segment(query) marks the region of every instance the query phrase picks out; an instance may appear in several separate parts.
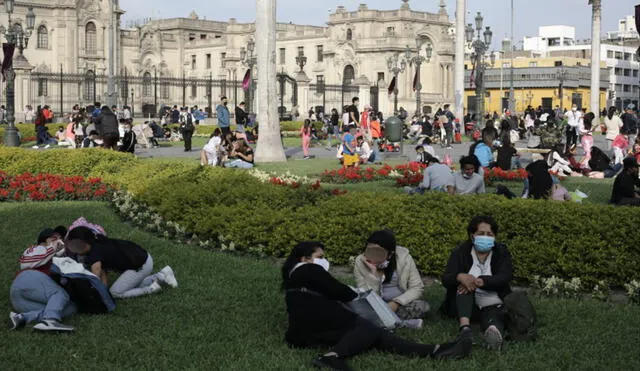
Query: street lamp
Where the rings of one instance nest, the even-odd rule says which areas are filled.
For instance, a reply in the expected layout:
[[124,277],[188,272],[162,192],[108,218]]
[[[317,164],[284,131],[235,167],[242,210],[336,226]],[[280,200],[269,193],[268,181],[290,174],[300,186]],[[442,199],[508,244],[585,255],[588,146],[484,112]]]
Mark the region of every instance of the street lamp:
[[[14,10],[14,0],[5,0],[4,3],[6,11],[8,15],[8,28],[0,26],[0,33],[4,35],[8,45],[13,48],[7,58],[13,59],[13,50],[17,47],[19,51],[19,56],[23,58],[23,51],[28,45],[28,41],[31,35],[35,25],[35,14],[32,7],[29,7],[26,17],[26,21],[27,27],[25,31],[21,25],[12,23],[11,16]],[[5,71],[6,91],[6,97],[7,113],[6,118],[8,125],[5,131],[4,140],[4,145],[16,147],[20,145],[20,141],[17,130],[15,126],[15,72],[11,63],[9,68]]]
[[251,113],[253,109],[253,91],[254,87],[253,80],[253,68],[257,62],[256,56],[254,54],[255,47],[255,43],[253,39],[250,39],[248,43],[246,49],[241,47],[240,54],[240,58],[243,64],[247,65],[249,69],[249,80],[248,85],[249,98],[247,104],[247,113]]
[[135,104],[134,99],[134,88],[131,88],[131,114],[132,120],[135,116],[134,111]]
[[[468,24],[465,31],[467,42],[471,44],[473,51],[471,55],[471,59],[473,66],[473,72],[475,75],[474,81],[476,88],[477,110],[478,120],[482,120],[484,116],[485,85],[484,76],[486,70],[489,66],[486,60],[486,54],[490,47],[493,33],[488,25],[482,34],[483,26],[483,17],[479,11],[475,19],[475,31],[471,24]],[[491,53],[490,59],[491,66],[495,65],[495,53]],[[477,37],[473,38],[477,32]]]
[[564,86],[564,82],[565,82],[567,78],[568,73],[567,69],[566,71],[562,65],[558,70],[557,73],[557,78],[559,81],[559,90],[560,106],[561,112],[563,109],[563,99],[564,93],[563,95]]
[[394,78],[394,84],[393,88],[394,98],[394,115],[397,116],[398,112],[398,92],[399,94],[398,85],[398,75],[406,70],[406,60],[400,60],[399,53],[397,53],[387,59],[387,64],[389,71],[393,74]]
[[423,44],[423,39],[420,37],[416,37],[416,45],[417,53],[414,57],[411,54],[410,48],[407,46],[405,53],[406,58],[410,66],[416,65],[416,85],[414,86],[416,93],[416,115],[420,115],[421,111],[421,92],[422,88],[421,79],[421,66],[423,62],[429,63],[432,56],[433,48],[431,44],[432,43],[428,43],[425,49],[425,53],[426,57],[420,55],[421,48]]
[[304,56],[304,52],[300,52],[296,58],[295,57],[296,63],[296,65],[300,67],[300,73],[304,73],[303,69],[307,62],[307,58],[308,57]]

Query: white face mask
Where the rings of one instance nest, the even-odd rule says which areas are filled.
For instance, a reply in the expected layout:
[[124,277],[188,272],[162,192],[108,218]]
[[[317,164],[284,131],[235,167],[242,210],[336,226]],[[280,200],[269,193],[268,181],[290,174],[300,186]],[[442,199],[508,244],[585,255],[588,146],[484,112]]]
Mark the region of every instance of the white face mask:
[[322,259],[315,258],[313,262],[313,263],[318,265],[322,267],[325,271],[329,271],[330,265],[329,261],[325,258],[320,258]]
[[575,112],[577,111],[577,108],[576,107],[572,107],[572,111]]

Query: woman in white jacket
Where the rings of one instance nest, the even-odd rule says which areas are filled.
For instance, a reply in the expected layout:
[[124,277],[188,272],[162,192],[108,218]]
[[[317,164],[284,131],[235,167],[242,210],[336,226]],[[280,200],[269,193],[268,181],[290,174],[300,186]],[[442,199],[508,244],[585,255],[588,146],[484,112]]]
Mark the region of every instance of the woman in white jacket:
[[359,288],[372,290],[378,294],[387,302],[389,306],[401,319],[406,320],[409,327],[421,328],[422,324],[422,318],[426,315],[430,308],[429,304],[421,299],[424,289],[424,285],[413,259],[410,254],[408,249],[397,245],[393,232],[385,230],[374,232],[368,239],[364,253],[357,257],[354,268],[354,274]]
[[616,137],[620,134],[620,130],[624,124],[618,115],[616,115],[616,109],[613,105],[608,109],[608,113],[604,120],[604,126],[606,127],[606,131],[607,149],[612,151],[612,144]]

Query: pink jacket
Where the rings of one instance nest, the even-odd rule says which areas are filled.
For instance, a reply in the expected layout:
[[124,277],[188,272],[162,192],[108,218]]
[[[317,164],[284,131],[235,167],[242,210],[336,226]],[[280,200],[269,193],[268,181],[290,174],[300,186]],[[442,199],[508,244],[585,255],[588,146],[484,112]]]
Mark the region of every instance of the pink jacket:
[[68,124],[66,128],[66,132],[65,135],[67,139],[75,140],[75,136],[73,130],[73,126],[74,126],[73,122],[72,122]]
[[619,134],[614,140],[612,144],[613,147],[621,148],[622,149],[626,149],[628,146],[628,141],[623,134]]

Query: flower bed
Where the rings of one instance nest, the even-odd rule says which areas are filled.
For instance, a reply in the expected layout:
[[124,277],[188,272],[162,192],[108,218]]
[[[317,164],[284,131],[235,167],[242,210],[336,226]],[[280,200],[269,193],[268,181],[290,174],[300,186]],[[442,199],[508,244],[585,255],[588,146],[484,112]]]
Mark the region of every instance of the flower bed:
[[522,168],[516,170],[512,170],[506,171],[496,167],[497,168],[489,169],[485,168],[484,177],[486,182],[488,183],[496,181],[524,181],[528,175],[526,170]]
[[80,176],[68,177],[59,175],[45,174],[41,174],[33,175],[28,173],[12,176],[0,171],[0,201],[40,201],[63,200],[88,200],[105,201],[110,199],[110,194],[114,188],[102,182],[101,178],[85,178]]
[[336,170],[325,170],[320,176],[320,181],[324,183],[343,184],[396,179],[413,176],[421,173],[426,166],[415,161],[405,165],[398,165],[394,167],[387,164],[379,168],[369,167],[361,167],[343,168]]

